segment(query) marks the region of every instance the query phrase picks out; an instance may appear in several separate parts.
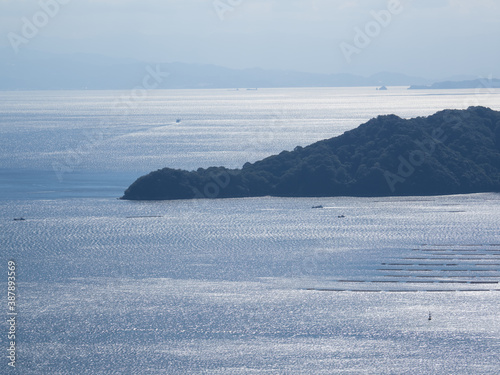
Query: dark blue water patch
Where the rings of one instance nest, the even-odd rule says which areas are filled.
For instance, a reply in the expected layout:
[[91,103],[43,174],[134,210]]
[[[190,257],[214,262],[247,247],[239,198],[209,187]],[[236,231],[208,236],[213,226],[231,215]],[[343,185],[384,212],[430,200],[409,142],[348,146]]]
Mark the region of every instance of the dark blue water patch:
[[65,173],[61,176],[52,170],[1,169],[0,170],[0,200],[14,200],[21,199],[26,200],[72,198],[118,198],[122,196],[125,189],[142,174],[135,172],[93,171],[76,171],[69,173]]

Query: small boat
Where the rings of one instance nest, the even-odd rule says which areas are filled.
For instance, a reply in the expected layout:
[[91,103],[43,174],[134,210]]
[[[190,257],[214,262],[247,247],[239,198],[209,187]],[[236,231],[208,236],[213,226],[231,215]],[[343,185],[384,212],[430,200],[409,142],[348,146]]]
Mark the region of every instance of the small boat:
[[341,214],[343,215],[339,215],[338,218],[345,218],[345,215]]
[[181,121],[181,119],[176,119],[176,123],[180,123]]
[[26,219],[22,217],[18,217],[20,218],[15,218],[12,220],[17,221],[25,221]]
[[313,209],[321,209],[324,207],[322,205],[318,205],[316,206],[312,206]]
[[431,312],[429,312],[428,319],[429,321],[432,320]]

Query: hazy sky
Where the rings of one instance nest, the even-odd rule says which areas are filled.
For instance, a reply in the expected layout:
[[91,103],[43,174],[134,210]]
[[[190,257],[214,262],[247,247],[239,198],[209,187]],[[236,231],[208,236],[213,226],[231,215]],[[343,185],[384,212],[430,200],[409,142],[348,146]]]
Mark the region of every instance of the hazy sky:
[[[389,71],[434,78],[465,74],[500,77],[500,51],[498,47],[500,34],[500,0],[401,0],[399,6],[397,0],[115,0],[0,0],[0,46],[9,46],[14,34],[23,38],[23,17],[41,26],[19,44],[21,54],[27,49],[64,53],[83,52],[155,62],[183,62],[208,63],[235,68],[263,67],[326,73],[339,73],[346,72],[367,75],[383,71]],[[39,12],[52,13],[45,17]]]

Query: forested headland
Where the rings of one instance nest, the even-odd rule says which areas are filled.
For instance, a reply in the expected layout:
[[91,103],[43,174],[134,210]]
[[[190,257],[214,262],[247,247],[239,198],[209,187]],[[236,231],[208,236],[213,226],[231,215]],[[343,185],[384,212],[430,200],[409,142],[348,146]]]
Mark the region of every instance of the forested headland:
[[126,191],[122,199],[135,200],[163,200],[205,198],[225,198],[270,196],[293,197],[435,195],[500,191],[500,112],[484,107],[471,107],[466,110],[444,110],[430,116],[404,119],[394,115],[379,116],[337,137],[320,141],[305,147],[297,147],[291,151],[285,151],[253,163],[247,163],[240,169],[229,169],[222,167],[200,168],[194,171],[166,168],[152,172],[136,180]]

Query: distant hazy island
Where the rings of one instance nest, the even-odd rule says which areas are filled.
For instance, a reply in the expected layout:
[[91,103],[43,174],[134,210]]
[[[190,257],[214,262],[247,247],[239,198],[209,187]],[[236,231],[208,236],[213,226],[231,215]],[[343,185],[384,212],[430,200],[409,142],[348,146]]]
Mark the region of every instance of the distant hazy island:
[[454,81],[450,81],[438,82],[433,84],[429,86],[423,85],[413,85],[409,87],[410,90],[427,89],[460,89],[483,88],[500,88],[500,79],[474,79],[476,80]]
[[352,196],[432,195],[489,192],[500,192],[500,112],[482,107],[471,107],[466,110],[445,110],[428,117],[420,117],[406,120],[394,115],[379,116],[340,136],[317,142],[306,147],[297,147],[292,151],[286,151],[253,163],[247,163],[240,169],[229,169],[222,167],[214,167],[192,171],[164,168],[139,178],[126,190],[122,199],[135,200],[158,200],[271,196],[296,197]]

